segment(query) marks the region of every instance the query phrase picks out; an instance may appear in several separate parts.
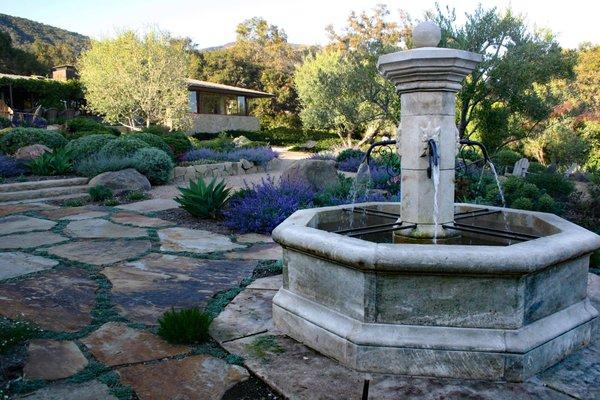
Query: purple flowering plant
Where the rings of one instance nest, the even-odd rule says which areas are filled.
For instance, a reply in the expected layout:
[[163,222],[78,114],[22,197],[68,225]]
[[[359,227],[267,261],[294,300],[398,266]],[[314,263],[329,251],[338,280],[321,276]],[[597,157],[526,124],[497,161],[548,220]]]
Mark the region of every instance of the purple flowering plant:
[[270,233],[273,229],[294,212],[302,208],[311,207],[314,193],[309,184],[299,181],[290,181],[284,180],[277,184],[273,178],[267,178],[259,184],[248,187],[232,196],[228,208],[224,213],[226,224],[230,227],[240,232],[253,232]]
[[258,165],[265,165],[273,159],[278,157],[278,154],[269,147],[251,147],[249,148],[243,148],[227,151],[220,151],[207,148],[200,148],[192,150],[184,154],[181,161],[194,161],[204,159],[204,160],[225,161],[235,162],[244,159]]
[[5,177],[3,178],[18,176],[24,174],[26,170],[23,164],[19,162],[12,157],[6,155],[0,154],[0,177]]

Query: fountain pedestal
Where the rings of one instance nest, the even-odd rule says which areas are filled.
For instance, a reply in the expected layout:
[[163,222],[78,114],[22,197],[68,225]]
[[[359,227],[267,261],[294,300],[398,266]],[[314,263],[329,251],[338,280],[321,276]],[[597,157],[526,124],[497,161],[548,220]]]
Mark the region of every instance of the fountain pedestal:
[[[439,28],[429,23],[416,33],[415,42],[424,47],[384,55],[379,58],[378,67],[382,75],[394,83],[401,98],[401,115],[397,139],[398,153],[402,161],[401,184],[401,220],[408,224],[417,224],[414,229],[400,231],[396,234],[416,238],[441,238],[455,233],[450,230],[444,230],[440,225],[453,223],[455,159],[458,147],[458,133],[455,120],[455,93],[460,90],[462,81],[476,66],[482,59],[481,55],[459,50],[434,47],[438,44],[440,36]],[[432,139],[436,142],[439,155],[439,176],[431,176],[427,142]]]

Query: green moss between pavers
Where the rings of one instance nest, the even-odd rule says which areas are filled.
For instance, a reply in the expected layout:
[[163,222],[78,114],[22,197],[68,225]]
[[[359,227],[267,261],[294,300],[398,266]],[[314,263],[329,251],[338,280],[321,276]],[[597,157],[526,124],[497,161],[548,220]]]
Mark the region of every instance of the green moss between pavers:
[[264,336],[260,336],[256,338],[251,342],[245,345],[246,350],[251,354],[256,357],[266,362],[269,358],[269,353],[273,353],[280,354],[285,352],[286,350],[276,341],[276,337],[271,335],[266,335]]

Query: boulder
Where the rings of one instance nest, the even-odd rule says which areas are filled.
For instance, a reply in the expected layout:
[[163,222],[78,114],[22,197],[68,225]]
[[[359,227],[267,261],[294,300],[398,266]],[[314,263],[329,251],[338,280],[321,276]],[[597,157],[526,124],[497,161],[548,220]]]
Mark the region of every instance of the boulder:
[[88,186],[90,187],[102,185],[112,189],[115,194],[119,194],[131,191],[146,191],[150,189],[151,185],[147,178],[136,170],[132,168],[124,169],[125,170],[107,172],[97,175],[89,181]]
[[16,152],[14,156],[16,159],[23,160],[31,160],[36,158],[47,152],[52,153],[52,150],[48,147],[42,144],[34,144],[19,148]]
[[284,170],[282,175],[282,179],[293,181],[300,181],[308,183],[312,188],[314,190],[320,190],[337,184],[338,180],[338,174],[335,165],[335,161],[329,160],[301,159],[303,160],[297,160]]

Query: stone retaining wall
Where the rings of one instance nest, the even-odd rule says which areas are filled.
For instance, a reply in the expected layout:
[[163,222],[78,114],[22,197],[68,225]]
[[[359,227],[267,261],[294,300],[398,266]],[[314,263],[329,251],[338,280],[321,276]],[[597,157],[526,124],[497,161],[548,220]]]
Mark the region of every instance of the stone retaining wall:
[[184,182],[194,179],[202,178],[223,177],[227,176],[249,174],[261,172],[265,172],[269,170],[269,166],[262,166],[256,165],[249,161],[243,159],[238,162],[228,162],[209,164],[202,164],[186,166],[178,166],[174,168],[172,179],[175,182]]

